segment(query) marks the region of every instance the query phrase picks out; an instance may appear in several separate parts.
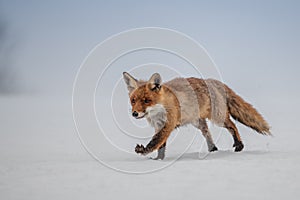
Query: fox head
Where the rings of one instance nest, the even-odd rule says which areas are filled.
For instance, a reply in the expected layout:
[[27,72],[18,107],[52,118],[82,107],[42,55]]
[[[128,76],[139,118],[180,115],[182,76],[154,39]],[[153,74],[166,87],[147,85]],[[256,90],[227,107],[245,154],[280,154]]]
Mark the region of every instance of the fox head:
[[153,74],[149,80],[147,81],[139,81],[126,72],[123,72],[123,77],[128,89],[129,93],[130,100],[132,108],[132,116],[138,119],[142,118],[148,115],[150,115],[150,110],[152,114],[154,110],[158,111],[159,108],[161,87],[162,80],[160,75],[157,73]]

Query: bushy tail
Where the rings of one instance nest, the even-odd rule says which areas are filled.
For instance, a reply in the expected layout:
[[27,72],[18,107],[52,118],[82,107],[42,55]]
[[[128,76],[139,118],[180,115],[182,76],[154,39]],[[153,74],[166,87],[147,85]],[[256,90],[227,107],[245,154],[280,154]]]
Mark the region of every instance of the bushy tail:
[[227,102],[231,116],[236,120],[245,125],[253,129],[259,133],[265,135],[271,135],[270,131],[270,127],[259,112],[250,104],[245,101],[228,87],[226,87],[227,93]]

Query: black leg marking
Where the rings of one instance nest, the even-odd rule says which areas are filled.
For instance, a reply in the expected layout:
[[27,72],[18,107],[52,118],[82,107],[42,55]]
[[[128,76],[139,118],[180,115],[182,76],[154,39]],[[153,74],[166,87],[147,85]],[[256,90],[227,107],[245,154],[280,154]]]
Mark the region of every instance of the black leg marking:
[[241,140],[240,136],[238,132],[238,130],[233,122],[228,118],[227,120],[226,118],[225,125],[224,123],[226,129],[230,132],[233,138],[234,142],[233,147],[235,147],[235,152],[239,152],[243,150],[244,146]]
[[242,142],[243,141],[238,140],[238,139],[234,134],[233,139],[234,137],[234,142],[233,147],[235,147],[235,151],[234,149],[235,152],[239,152],[243,150],[244,146]]
[[142,145],[137,144],[136,149],[135,147],[135,152],[140,154],[145,155],[153,151],[157,145],[163,138],[162,139],[163,132],[160,132],[156,134],[152,137],[152,140],[148,143],[146,147],[145,147]]
[[153,136],[152,139],[147,145],[145,150],[149,153],[152,152],[154,147],[158,144],[162,137],[162,133],[160,132],[159,132]]
[[218,149],[214,144],[213,146],[209,148],[209,152],[219,151],[218,150]]

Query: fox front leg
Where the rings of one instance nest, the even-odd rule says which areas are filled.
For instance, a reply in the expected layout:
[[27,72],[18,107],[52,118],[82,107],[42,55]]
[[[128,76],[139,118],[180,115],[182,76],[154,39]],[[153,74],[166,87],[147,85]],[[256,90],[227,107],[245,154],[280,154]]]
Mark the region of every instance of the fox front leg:
[[[158,154],[156,158],[153,158],[153,160],[159,160],[159,159],[163,160],[165,156],[166,142],[161,146],[160,146],[158,150]],[[135,152],[137,153],[144,154],[145,156],[146,148],[142,145],[140,145],[138,143],[135,149]]]
[[150,153],[155,150],[156,145],[158,149],[158,142],[162,140],[162,136],[161,136],[162,134],[160,132],[156,134],[152,137],[152,140],[148,143],[146,147],[144,147],[144,145],[137,144],[135,148],[135,152],[139,154],[146,155]]
[[162,129],[162,130],[153,136],[151,141],[148,143],[146,147],[145,147],[142,145],[137,144],[136,149],[135,147],[135,152],[144,155],[146,155],[152,152],[157,149],[159,149],[158,152],[158,158],[156,159],[162,159],[164,158],[165,148],[165,144],[167,139],[171,132],[171,131],[164,129]]

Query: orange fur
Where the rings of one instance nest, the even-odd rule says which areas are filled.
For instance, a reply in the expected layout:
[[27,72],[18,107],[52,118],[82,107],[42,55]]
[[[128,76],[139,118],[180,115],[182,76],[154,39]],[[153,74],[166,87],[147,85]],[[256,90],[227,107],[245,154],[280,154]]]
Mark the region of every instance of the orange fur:
[[234,140],[235,151],[241,151],[244,147],[237,129],[234,123],[230,120],[230,116],[261,134],[270,135],[270,127],[260,114],[248,103],[235,93],[226,85],[216,80],[210,79],[186,78],[177,78],[163,84],[159,74],[153,74],[149,81],[139,81],[124,71],[124,79],[127,85],[128,90],[132,107],[133,117],[140,118],[146,117],[148,121],[155,126],[156,131],[152,139],[146,147],[142,145],[137,145],[135,151],[145,155],[155,150],[159,150],[158,159],[163,159],[167,139],[173,130],[177,127],[187,124],[191,124],[200,129],[207,142],[209,151],[214,151],[218,150],[213,141],[206,123],[206,118],[220,126],[227,128],[232,135]]

